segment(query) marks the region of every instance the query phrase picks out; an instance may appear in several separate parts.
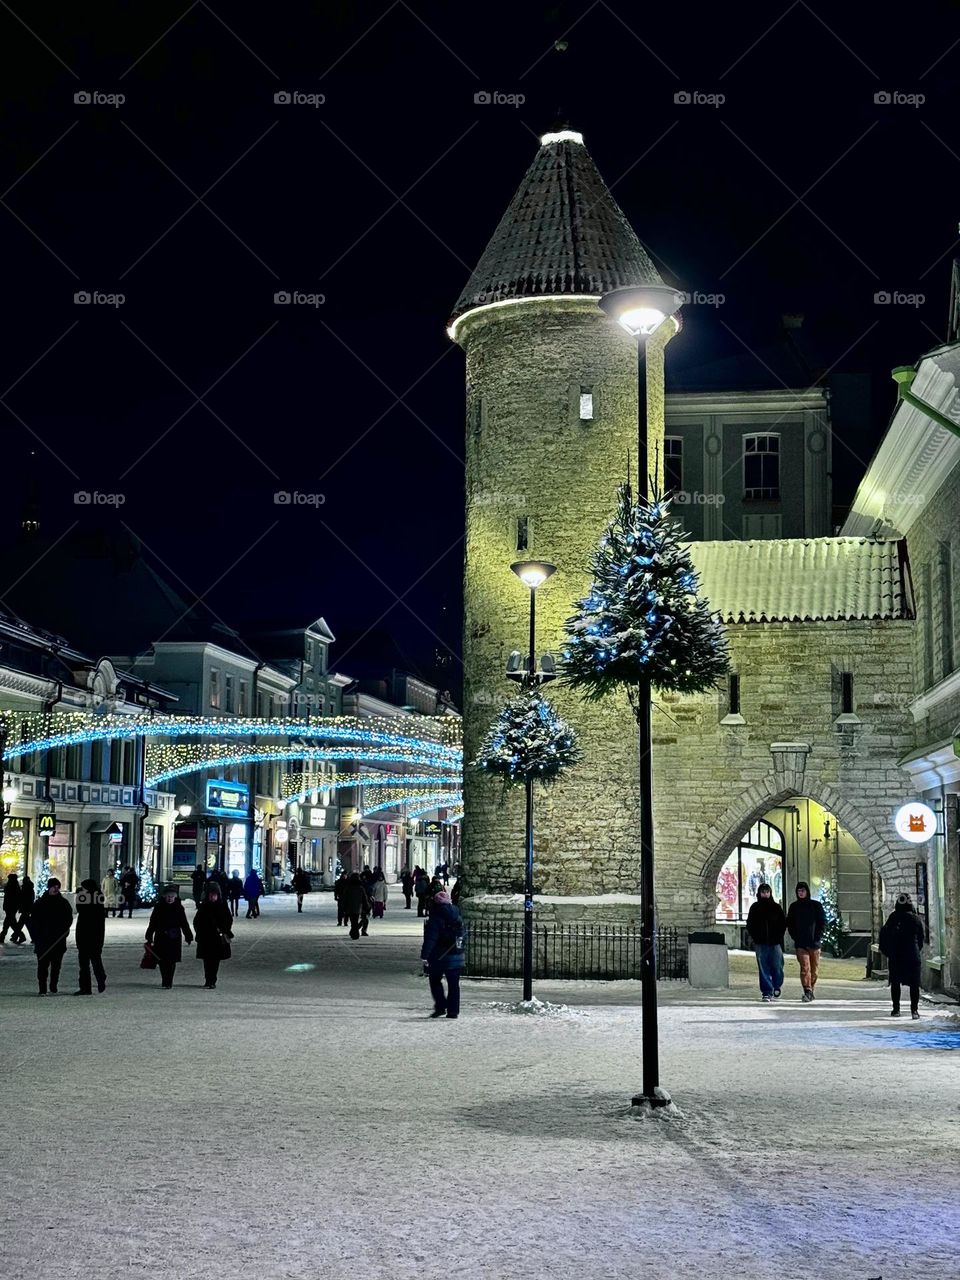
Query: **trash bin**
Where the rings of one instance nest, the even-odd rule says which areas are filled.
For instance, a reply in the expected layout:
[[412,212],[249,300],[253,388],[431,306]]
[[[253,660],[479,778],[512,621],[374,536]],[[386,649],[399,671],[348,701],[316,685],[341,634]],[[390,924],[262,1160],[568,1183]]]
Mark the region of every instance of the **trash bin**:
[[704,989],[729,987],[729,958],[724,936],[721,932],[693,932],[688,935],[688,963],[689,983],[691,987]]

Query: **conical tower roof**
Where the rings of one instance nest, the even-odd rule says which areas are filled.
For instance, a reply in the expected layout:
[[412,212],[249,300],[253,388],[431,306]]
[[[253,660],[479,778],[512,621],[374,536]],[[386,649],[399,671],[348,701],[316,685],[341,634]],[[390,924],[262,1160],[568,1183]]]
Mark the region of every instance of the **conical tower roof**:
[[451,321],[478,307],[510,299],[571,295],[600,295],[617,287],[664,283],[658,271],[608,189],[578,133],[565,129],[544,135],[535,158],[455,306]]

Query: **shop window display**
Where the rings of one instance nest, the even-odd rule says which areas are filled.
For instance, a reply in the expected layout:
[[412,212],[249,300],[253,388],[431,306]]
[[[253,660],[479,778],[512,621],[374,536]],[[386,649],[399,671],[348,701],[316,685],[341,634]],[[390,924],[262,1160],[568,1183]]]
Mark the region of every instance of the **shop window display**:
[[770,883],[775,901],[783,902],[783,837],[780,829],[761,819],[750,830],[725,863],[718,876],[716,888],[717,899],[716,922],[745,921],[750,906],[755,899],[759,883]]

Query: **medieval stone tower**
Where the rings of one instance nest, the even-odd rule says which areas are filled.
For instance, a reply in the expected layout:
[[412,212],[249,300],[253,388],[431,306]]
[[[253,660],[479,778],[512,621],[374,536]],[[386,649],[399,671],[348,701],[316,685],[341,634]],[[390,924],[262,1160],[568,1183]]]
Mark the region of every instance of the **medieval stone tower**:
[[[541,558],[555,562],[558,572],[537,592],[538,652],[558,651],[573,602],[589,588],[588,561],[614,508],[617,487],[629,472],[636,478],[637,371],[635,342],[599,310],[599,296],[616,287],[663,283],[652,261],[602,180],[579,134],[566,130],[547,135],[456,305],[448,331],[466,352],[465,760],[471,760],[492,717],[515,688],[504,676],[509,653],[526,647],[528,592],[509,570],[516,559]],[[536,790],[536,883],[539,894],[566,896],[638,893],[639,865],[636,725],[625,701],[587,705],[557,682],[548,695],[578,731],[585,762],[554,787]],[[523,880],[523,797],[502,799],[500,785],[470,769],[465,767],[464,859],[472,898],[517,891]],[[669,321],[648,342],[649,470],[662,455],[663,348],[676,329]],[[598,914],[613,921],[633,915],[632,904],[606,902]],[[582,902],[570,915],[585,916]],[[553,902],[554,916],[566,914]]]

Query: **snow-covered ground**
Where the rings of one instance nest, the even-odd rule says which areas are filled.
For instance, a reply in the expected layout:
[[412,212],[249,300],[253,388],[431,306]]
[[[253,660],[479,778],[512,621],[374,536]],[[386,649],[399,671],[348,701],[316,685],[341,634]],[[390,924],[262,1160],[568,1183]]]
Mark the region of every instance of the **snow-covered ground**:
[[692,993],[683,983],[662,986],[662,1079],[685,1115],[682,1120],[636,1120],[626,1104],[641,1080],[637,984],[542,983],[535,994],[567,1011],[518,1017],[506,1006],[520,997],[515,983],[468,982],[459,1022],[428,1021],[429,997],[419,971],[416,915],[396,908],[356,944],[335,926],[331,896],[313,894],[299,917],[292,898],[267,899],[260,921],[238,920],[235,948],[215,992],[206,992],[191,948],[171,993],[138,966],[146,918],[108,923],[106,995],[74,999],[75,953],[71,943],[58,998],[37,1000],[31,952],[8,944],[0,961],[5,1140],[0,1175],[5,1211],[2,1256],[10,1273],[84,1280],[377,1277],[718,1277],[722,1280],[955,1280],[960,1273],[959,1023],[950,1008],[926,1006],[920,1023],[889,1020],[885,989],[855,978],[822,982],[816,1004],[801,1006],[792,970],[781,1003],[764,1006],[748,973],[727,993]]

